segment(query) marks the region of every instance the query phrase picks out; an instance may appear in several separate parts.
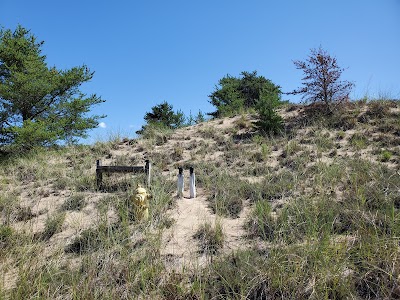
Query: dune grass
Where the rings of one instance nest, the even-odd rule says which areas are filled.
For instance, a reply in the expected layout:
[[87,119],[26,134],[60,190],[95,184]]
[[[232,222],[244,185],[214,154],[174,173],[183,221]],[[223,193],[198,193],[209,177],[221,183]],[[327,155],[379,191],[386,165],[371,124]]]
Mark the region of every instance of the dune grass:
[[[41,150],[37,149],[26,155],[4,159],[0,163],[0,299],[330,299],[394,299],[400,297],[400,185],[398,141],[400,106],[395,100],[352,103],[340,114],[326,116],[310,108],[295,118],[288,120],[285,130],[279,137],[251,134],[233,138],[239,130],[252,130],[247,119],[242,118],[223,132],[208,125],[201,126],[197,136],[203,140],[189,140],[186,147],[183,138],[168,148],[174,132],[150,132],[141,140],[126,142],[136,150],[135,156],[114,156],[114,151],[123,143],[122,139],[93,145]],[[161,254],[163,230],[172,222],[166,212],[174,206],[175,182],[163,172],[165,168],[173,168],[173,159],[183,159],[183,150],[196,160],[182,162],[195,167],[198,187],[206,192],[211,211],[220,216],[237,218],[247,204],[251,208],[245,224],[247,248],[223,252],[224,234],[221,224],[203,224],[195,233],[201,250],[199,255],[209,255],[212,259],[202,268],[174,270],[168,268],[168,258]],[[96,158],[108,159],[122,163],[138,163],[145,155],[154,160],[154,174],[150,191],[153,197],[149,211],[149,220],[142,222],[135,221],[130,200],[137,183],[144,183],[144,176],[104,176],[104,190],[96,191],[94,169]],[[204,161],[209,151],[222,151],[216,161]],[[88,225],[80,226],[80,218],[90,219]]]

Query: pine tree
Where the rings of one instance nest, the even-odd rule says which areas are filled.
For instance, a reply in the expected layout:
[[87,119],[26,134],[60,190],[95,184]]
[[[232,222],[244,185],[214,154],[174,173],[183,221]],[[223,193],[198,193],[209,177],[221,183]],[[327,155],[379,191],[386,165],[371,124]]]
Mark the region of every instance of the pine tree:
[[137,134],[143,134],[148,126],[155,128],[164,129],[175,129],[183,126],[185,122],[185,118],[184,114],[180,111],[174,112],[173,110],[173,106],[168,103],[169,102],[164,101],[164,102],[151,108],[151,112],[147,112],[144,117],[147,124],[143,126],[140,130],[136,131]]
[[332,105],[336,103],[340,103],[348,101],[350,93],[354,85],[352,82],[339,80],[344,69],[339,67],[336,58],[328,54],[329,53],[320,47],[317,49],[311,49],[311,53],[306,61],[294,61],[296,68],[302,70],[304,74],[302,80],[303,87],[297,89],[287,94],[303,94],[302,98],[307,102],[315,103],[316,102],[322,102],[328,111],[332,111]]
[[255,108],[260,99],[261,91],[267,92],[273,94],[280,95],[280,87],[274,84],[269,80],[262,76],[258,76],[256,71],[251,72],[241,72],[241,77],[238,78],[228,75],[219,80],[218,85],[213,93],[209,96],[211,104],[218,109],[214,112],[208,114],[215,117],[234,115],[250,108]]
[[48,67],[45,61],[46,56],[42,54],[41,48],[45,42],[38,42],[36,37],[19,25],[14,32],[7,30],[0,31],[0,146],[15,145],[20,149],[25,150],[40,145],[51,145],[61,141],[76,142],[78,138],[86,137],[87,131],[98,126],[98,120],[104,116],[86,116],[92,106],[105,101],[94,94],[88,97],[79,90],[81,84],[92,79],[94,73],[84,65],[66,70],[59,70],[55,67]]
[[272,94],[266,90],[261,91],[260,99],[257,104],[256,110],[258,114],[258,119],[255,123],[255,127],[263,134],[276,134],[282,132],[284,123],[283,118],[277,113],[276,108],[280,106],[281,104],[280,94]]

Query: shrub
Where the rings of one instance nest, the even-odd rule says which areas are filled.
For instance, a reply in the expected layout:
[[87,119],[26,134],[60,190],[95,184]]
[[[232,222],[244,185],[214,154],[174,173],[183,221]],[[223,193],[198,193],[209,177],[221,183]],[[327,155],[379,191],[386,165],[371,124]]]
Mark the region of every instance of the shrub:
[[386,101],[370,101],[372,102],[368,103],[368,109],[366,113],[367,115],[377,119],[382,118],[384,118],[388,116],[390,111],[390,103]]
[[216,107],[216,111],[208,114],[214,117],[231,116],[256,107],[258,102],[262,100],[262,95],[265,97],[280,97],[281,92],[280,87],[274,84],[269,80],[262,76],[257,76],[257,72],[241,72],[241,79],[228,75],[218,81],[219,83],[214,92],[209,96],[211,104]]
[[185,117],[181,111],[174,112],[172,105],[165,101],[164,102],[151,108],[153,110],[145,114],[144,118],[147,124],[143,126],[140,130],[136,131],[136,133],[142,135],[142,136],[146,134],[147,127],[157,128],[160,129],[164,128],[171,129],[175,129],[180,127],[184,125],[185,121]]
[[261,133],[266,134],[271,134],[269,133],[276,134],[282,132],[283,128],[283,118],[276,112],[276,108],[280,105],[280,94],[262,93],[256,106],[256,110],[259,116],[258,122],[256,121],[255,125]]

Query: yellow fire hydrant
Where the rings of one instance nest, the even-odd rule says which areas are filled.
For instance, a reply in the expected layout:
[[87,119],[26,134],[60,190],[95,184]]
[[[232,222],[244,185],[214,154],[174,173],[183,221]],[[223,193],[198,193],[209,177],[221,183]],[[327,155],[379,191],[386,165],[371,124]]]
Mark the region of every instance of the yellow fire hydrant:
[[151,198],[151,196],[147,191],[147,190],[140,185],[138,185],[135,195],[131,198],[133,198],[134,208],[134,216],[136,221],[147,220],[149,216],[148,208],[149,206],[149,198]]

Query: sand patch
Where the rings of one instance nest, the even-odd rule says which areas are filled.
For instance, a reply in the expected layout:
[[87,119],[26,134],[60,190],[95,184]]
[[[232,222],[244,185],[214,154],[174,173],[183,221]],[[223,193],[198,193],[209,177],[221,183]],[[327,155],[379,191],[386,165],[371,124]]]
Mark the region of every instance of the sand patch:
[[235,249],[246,247],[246,244],[244,240],[245,232],[243,228],[244,222],[249,212],[248,204],[245,206],[238,218],[234,219],[226,218],[215,215],[208,207],[207,199],[202,190],[198,190],[198,197],[190,200],[185,193],[183,198],[176,198],[176,207],[170,211],[170,217],[174,219],[175,223],[168,229],[164,232],[162,241],[161,254],[168,258],[168,262],[172,268],[177,269],[184,267],[194,268],[204,266],[208,261],[210,257],[205,254],[201,254],[199,251],[198,241],[194,239],[194,235],[201,225],[208,223],[214,227],[216,222],[220,222],[223,228],[224,237],[224,245],[223,252]]

